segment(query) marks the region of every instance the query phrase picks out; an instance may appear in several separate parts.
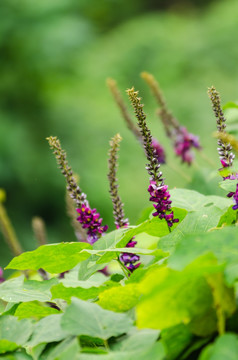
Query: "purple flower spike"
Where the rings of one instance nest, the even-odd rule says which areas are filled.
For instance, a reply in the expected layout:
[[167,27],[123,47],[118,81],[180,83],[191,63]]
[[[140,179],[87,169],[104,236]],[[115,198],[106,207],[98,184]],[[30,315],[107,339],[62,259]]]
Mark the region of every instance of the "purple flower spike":
[[167,192],[168,186],[166,185],[157,186],[155,181],[151,180],[150,185],[147,191],[151,194],[150,201],[157,203],[153,205],[156,210],[157,211],[153,213],[153,216],[157,216],[161,219],[165,219],[169,227],[172,227],[174,223],[178,222],[179,220],[178,219],[174,219],[174,215],[172,210],[169,214],[165,214],[171,210],[171,206],[170,195],[168,191]]
[[174,219],[174,215],[171,210],[171,206],[170,195],[168,191],[168,186],[164,184],[164,180],[162,176],[163,175],[160,170],[159,172],[160,164],[155,156],[154,151],[152,144],[152,136],[146,122],[146,116],[143,110],[143,104],[141,104],[141,98],[138,97],[138,91],[135,91],[133,87],[127,91],[136,115],[143,140],[144,147],[146,155],[148,162],[146,166],[146,170],[150,176],[150,185],[147,191],[151,194],[150,201],[157,203],[154,205],[156,212],[152,215],[157,216],[161,219],[165,219],[168,225],[169,229],[174,223],[179,221],[178,219]]
[[152,138],[152,146],[154,150],[154,154],[158,161],[158,163],[163,164],[167,163],[166,162],[165,153],[164,149],[161,145],[157,140],[158,139]]
[[198,137],[190,133],[188,133],[187,129],[184,127],[179,127],[176,131],[175,137],[174,148],[176,155],[181,156],[182,160],[182,162],[186,162],[190,165],[192,162],[194,158],[194,156],[190,149],[193,147],[198,149],[202,149],[201,148]]
[[238,183],[236,186],[236,190],[235,192],[231,192],[227,194],[227,197],[231,198],[232,197],[233,197],[233,201],[235,204],[232,208],[233,210],[237,210],[238,208]]
[[[120,256],[120,261],[124,263],[125,267],[131,272],[132,272],[139,267],[141,263],[138,263],[139,259],[140,261],[140,256],[132,253],[122,253]],[[137,241],[133,241],[133,237],[128,243],[126,246],[126,247],[131,248],[135,247],[135,246],[137,243]],[[135,264],[136,263],[138,264]]]
[[76,219],[82,224],[82,228],[87,229],[88,238],[88,242],[91,244],[95,243],[102,234],[107,231],[108,227],[107,225],[103,226],[101,225],[102,221],[102,219],[96,209],[92,209],[88,206],[84,205],[81,206],[83,207],[76,209],[80,216]]
[[0,283],[4,282],[5,280],[3,276],[3,271],[1,267],[0,268]]

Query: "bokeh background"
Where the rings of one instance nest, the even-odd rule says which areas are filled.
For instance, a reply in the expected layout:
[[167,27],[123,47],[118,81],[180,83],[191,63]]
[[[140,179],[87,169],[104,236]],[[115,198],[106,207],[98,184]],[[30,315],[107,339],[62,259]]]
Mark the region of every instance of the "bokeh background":
[[[162,169],[170,188],[186,186],[204,193],[217,193],[216,178],[210,175],[219,165],[216,150],[216,141],[211,135],[215,128],[215,123],[207,93],[208,86],[215,85],[221,94],[223,103],[238,99],[238,2],[234,0],[212,1],[186,0],[52,0],[0,0],[0,188],[5,189],[7,196],[5,204],[19,239],[26,250],[34,249],[36,244],[31,227],[31,218],[36,215],[40,216],[46,221],[49,242],[75,241],[75,237],[65,210],[65,183],[45,138],[50,135],[59,137],[74,171],[80,176],[80,187],[87,193],[91,206],[97,208],[110,228],[114,230],[111,203],[108,192],[107,171],[107,156],[110,138],[119,131],[123,138],[120,154],[119,179],[121,196],[125,204],[125,211],[132,224],[137,221],[143,208],[149,205],[147,192],[148,178],[145,169],[145,157],[143,151],[125,125],[106,85],[106,78],[111,77],[116,79],[125,99],[130,107],[124,90],[134,85],[140,91],[148,118],[148,123],[153,133],[166,148],[168,163]],[[140,71],[152,72],[160,83],[170,108],[181,123],[188,127],[189,131],[199,135],[206,156],[214,162],[214,169],[197,154],[195,166],[181,165],[180,160],[175,157],[156,114],[157,105],[147,86],[140,77]],[[5,266],[12,256],[0,232],[0,266]],[[194,179],[189,184],[174,171],[175,166]]]

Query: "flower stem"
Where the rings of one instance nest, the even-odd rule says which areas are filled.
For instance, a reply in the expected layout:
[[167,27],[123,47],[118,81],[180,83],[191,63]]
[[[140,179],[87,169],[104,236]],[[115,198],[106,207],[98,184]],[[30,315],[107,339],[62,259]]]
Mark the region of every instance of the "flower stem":
[[14,256],[16,256],[20,255],[23,251],[19,241],[18,240],[13,227],[5,209],[4,205],[0,202],[0,227],[2,231],[4,237],[7,244],[11,250]]
[[117,259],[117,260],[123,272],[127,279],[129,279],[130,272],[129,271],[125,266],[120,260],[119,255]]

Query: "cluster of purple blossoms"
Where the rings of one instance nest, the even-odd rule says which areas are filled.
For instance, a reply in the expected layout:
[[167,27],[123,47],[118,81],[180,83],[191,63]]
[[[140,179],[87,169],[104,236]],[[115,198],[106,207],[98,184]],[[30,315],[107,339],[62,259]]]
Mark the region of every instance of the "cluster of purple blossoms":
[[103,226],[101,225],[102,221],[102,219],[96,209],[92,209],[87,205],[83,204],[81,207],[76,209],[79,214],[79,216],[77,219],[81,224],[84,229],[87,229],[88,241],[90,244],[94,244],[103,233],[107,231],[108,227],[107,225]]
[[154,155],[157,159],[159,164],[165,164],[166,162],[166,158],[164,149],[160,143],[159,143],[157,139],[153,138],[152,139],[152,144],[151,144],[154,150]]
[[[140,260],[140,256],[133,253],[122,253],[120,256],[120,260],[130,272],[132,272],[142,264],[138,262]],[[137,243],[137,241],[133,241],[134,237],[127,243],[126,247],[130,248],[134,248]],[[124,227],[128,227],[130,223],[126,223],[124,226]],[[118,225],[117,228],[120,228]]]
[[[141,263],[138,263],[139,259],[140,261],[140,256],[132,253],[122,253],[120,256],[120,261],[124,263],[125,267],[131,272],[132,272],[139,267]],[[135,246],[137,243],[137,241],[134,241],[131,239],[126,246],[126,247],[131,248],[135,247]]]
[[4,282],[5,280],[3,276],[3,271],[1,267],[0,268],[0,283]]
[[168,187],[167,185],[163,185],[157,186],[156,182],[152,180],[150,181],[150,185],[147,191],[151,194],[150,201],[157,203],[153,205],[156,210],[157,211],[153,213],[153,216],[157,216],[161,219],[165,219],[169,227],[172,227],[174,223],[176,223],[180,221],[178,219],[174,219],[174,214],[172,210],[169,214],[165,214],[171,210],[171,204],[170,195],[168,191]]
[[233,202],[236,204],[232,207],[233,210],[237,210],[238,208],[238,183],[236,186],[236,190],[235,192],[231,192],[227,194],[227,197],[231,198],[231,197],[233,198]]
[[184,127],[180,127],[176,130],[174,146],[174,150],[177,156],[179,156],[182,158],[182,162],[187,162],[190,166],[194,158],[194,156],[190,149],[193,147],[198,149],[202,149],[201,148],[198,137],[190,133],[188,133],[187,129]]

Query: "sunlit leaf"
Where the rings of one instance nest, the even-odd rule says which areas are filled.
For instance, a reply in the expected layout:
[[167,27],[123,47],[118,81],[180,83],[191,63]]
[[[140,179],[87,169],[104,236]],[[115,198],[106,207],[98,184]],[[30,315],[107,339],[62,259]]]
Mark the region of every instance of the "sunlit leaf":
[[59,244],[54,244],[41,246],[34,251],[26,252],[12,259],[12,261],[8,264],[7,269],[28,270],[28,269],[35,270],[42,268],[47,271],[51,273],[60,273],[71,269],[75,266],[80,262],[88,258],[90,256],[86,253],[81,253],[81,250],[85,249],[89,249],[92,247],[86,243],[61,243]]

